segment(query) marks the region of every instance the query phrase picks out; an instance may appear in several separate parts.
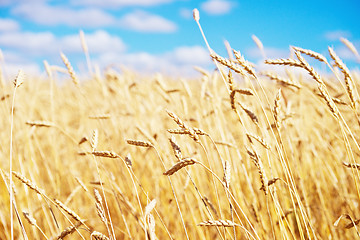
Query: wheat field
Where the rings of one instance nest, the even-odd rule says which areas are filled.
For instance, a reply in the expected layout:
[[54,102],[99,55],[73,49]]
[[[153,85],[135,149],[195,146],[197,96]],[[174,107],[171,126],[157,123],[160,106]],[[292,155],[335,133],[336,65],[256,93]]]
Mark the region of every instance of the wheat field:
[[[360,153],[359,140],[360,126],[358,89],[360,85],[359,73],[348,69],[333,49],[329,48],[329,57],[302,48],[292,47],[293,58],[264,60],[272,70],[260,72],[236,50],[232,59],[219,55],[212,51],[210,55],[218,69],[212,72],[199,69],[201,77],[194,79],[176,79],[159,74],[145,77],[130,71],[118,72],[112,69],[96,73],[89,79],[79,79],[65,55],[61,55],[66,68],[45,64],[47,76],[42,78],[28,76],[20,71],[14,82],[1,82],[1,156],[0,239],[353,239],[358,237],[360,165],[356,161]],[[308,63],[316,61],[326,67],[331,74],[321,74]],[[64,82],[57,81],[59,68],[68,72],[68,79]]]

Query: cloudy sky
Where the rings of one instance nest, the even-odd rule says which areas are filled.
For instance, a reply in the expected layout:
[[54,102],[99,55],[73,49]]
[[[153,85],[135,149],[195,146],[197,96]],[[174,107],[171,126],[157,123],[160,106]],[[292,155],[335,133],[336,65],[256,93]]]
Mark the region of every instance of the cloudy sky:
[[198,8],[200,12],[200,21],[212,48],[221,55],[226,55],[224,40],[228,41],[232,47],[244,54],[247,59],[256,62],[261,62],[261,55],[251,37],[255,35],[262,41],[268,58],[289,57],[289,45],[311,49],[327,55],[326,51],[328,46],[332,46],[348,65],[354,68],[360,68],[355,58],[339,40],[340,36],[347,38],[360,50],[360,0],[329,1],[319,0],[290,1],[286,0],[246,0],[241,1],[229,0],[62,0],[0,0],[0,47],[2,54],[1,63],[4,73],[10,75],[21,67],[25,72],[38,74],[44,72],[43,60],[47,60],[52,65],[62,65],[60,51],[65,53],[76,70],[81,73],[87,73],[86,62],[80,42],[79,31],[83,29],[93,65],[97,65],[102,69],[110,65],[117,68],[122,65],[143,73],[163,72],[179,76],[193,74],[193,66],[199,66],[210,69],[213,67],[197,26],[192,17],[192,9]]

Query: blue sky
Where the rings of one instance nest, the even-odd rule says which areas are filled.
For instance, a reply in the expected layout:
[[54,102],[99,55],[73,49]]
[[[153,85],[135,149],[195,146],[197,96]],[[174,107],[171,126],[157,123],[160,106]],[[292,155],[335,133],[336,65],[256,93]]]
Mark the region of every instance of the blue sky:
[[30,74],[38,74],[44,72],[43,60],[47,60],[50,65],[62,65],[60,51],[64,52],[79,73],[87,73],[86,62],[80,43],[79,30],[83,30],[89,49],[92,63],[103,69],[110,65],[116,68],[122,65],[139,72],[146,73],[163,72],[177,76],[194,74],[193,66],[199,66],[210,69],[213,67],[197,26],[192,17],[192,9],[198,8],[200,12],[200,20],[211,47],[221,55],[226,55],[224,40],[228,41],[234,49],[238,50],[248,59],[256,63],[261,63],[262,57],[251,36],[255,35],[262,41],[268,58],[289,57],[289,45],[310,49],[327,55],[327,46],[332,46],[341,58],[352,68],[360,68],[356,58],[338,39],[344,37],[351,41],[360,52],[360,0],[333,1],[313,0],[294,1],[278,0],[237,1],[233,0],[203,0],[199,1],[181,0],[21,0],[0,0],[0,47],[3,57],[1,63],[4,73],[10,75],[21,68]]

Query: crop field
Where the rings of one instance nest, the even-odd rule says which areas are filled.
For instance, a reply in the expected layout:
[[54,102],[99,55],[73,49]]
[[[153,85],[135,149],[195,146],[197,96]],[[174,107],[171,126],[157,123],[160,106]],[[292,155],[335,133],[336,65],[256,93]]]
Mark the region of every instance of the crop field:
[[[64,66],[55,66],[45,63],[46,75],[34,77],[20,71],[13,82],[1,80],[0,96],[1,125],[0,140],[1,171],[0,186],[0,239],[229,239],[354,239],[359,237],[360,166],[357,159],[360,155],[360,138],[359,98],[360,76],[358,72],[349,70],[331,47],[328,56],[293,46],[291,59],[265,59],[268,71],[259,70],[236,50],[231,57],[220,56],[212,51],[209,55],[214,61],[215,72],[196,68],[201,74],[197,79],[179,79],[159,74],[145,76],[126,70],[119,72],[111,68],[93,73],[90,79],[80,79],[71,67],[71,62],[62,54]],[[66,81],[59,81],[57,76],[67,74]],[[311,62],[328,70],[320,72]],[[351,42],[345,41],[351,49]]]

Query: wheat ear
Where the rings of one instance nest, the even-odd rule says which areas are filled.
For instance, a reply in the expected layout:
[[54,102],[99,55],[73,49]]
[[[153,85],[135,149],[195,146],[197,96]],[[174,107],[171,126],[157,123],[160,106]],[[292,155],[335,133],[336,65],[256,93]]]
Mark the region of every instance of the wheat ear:
[[61,52],[60,54],[64,64],[65,64],[65,65],[72,80],[75,85],[78,85],[79,83],[79,81],[71,64],[66,56],[66,55]]
[[163,175],[171,176],[172,175],[181,169],[187,166],[192,165],[198,162],[195,159],[191,158],[185,158],[178,162],[170,168],[170,169],[163,173]]
[[208,221],[204,221],[198,224],[198,226],[207,226],[211,227],[212,226],[225,227],[229,227],[240,226],[240,225],[233,222],[229,220],[206,220]]

